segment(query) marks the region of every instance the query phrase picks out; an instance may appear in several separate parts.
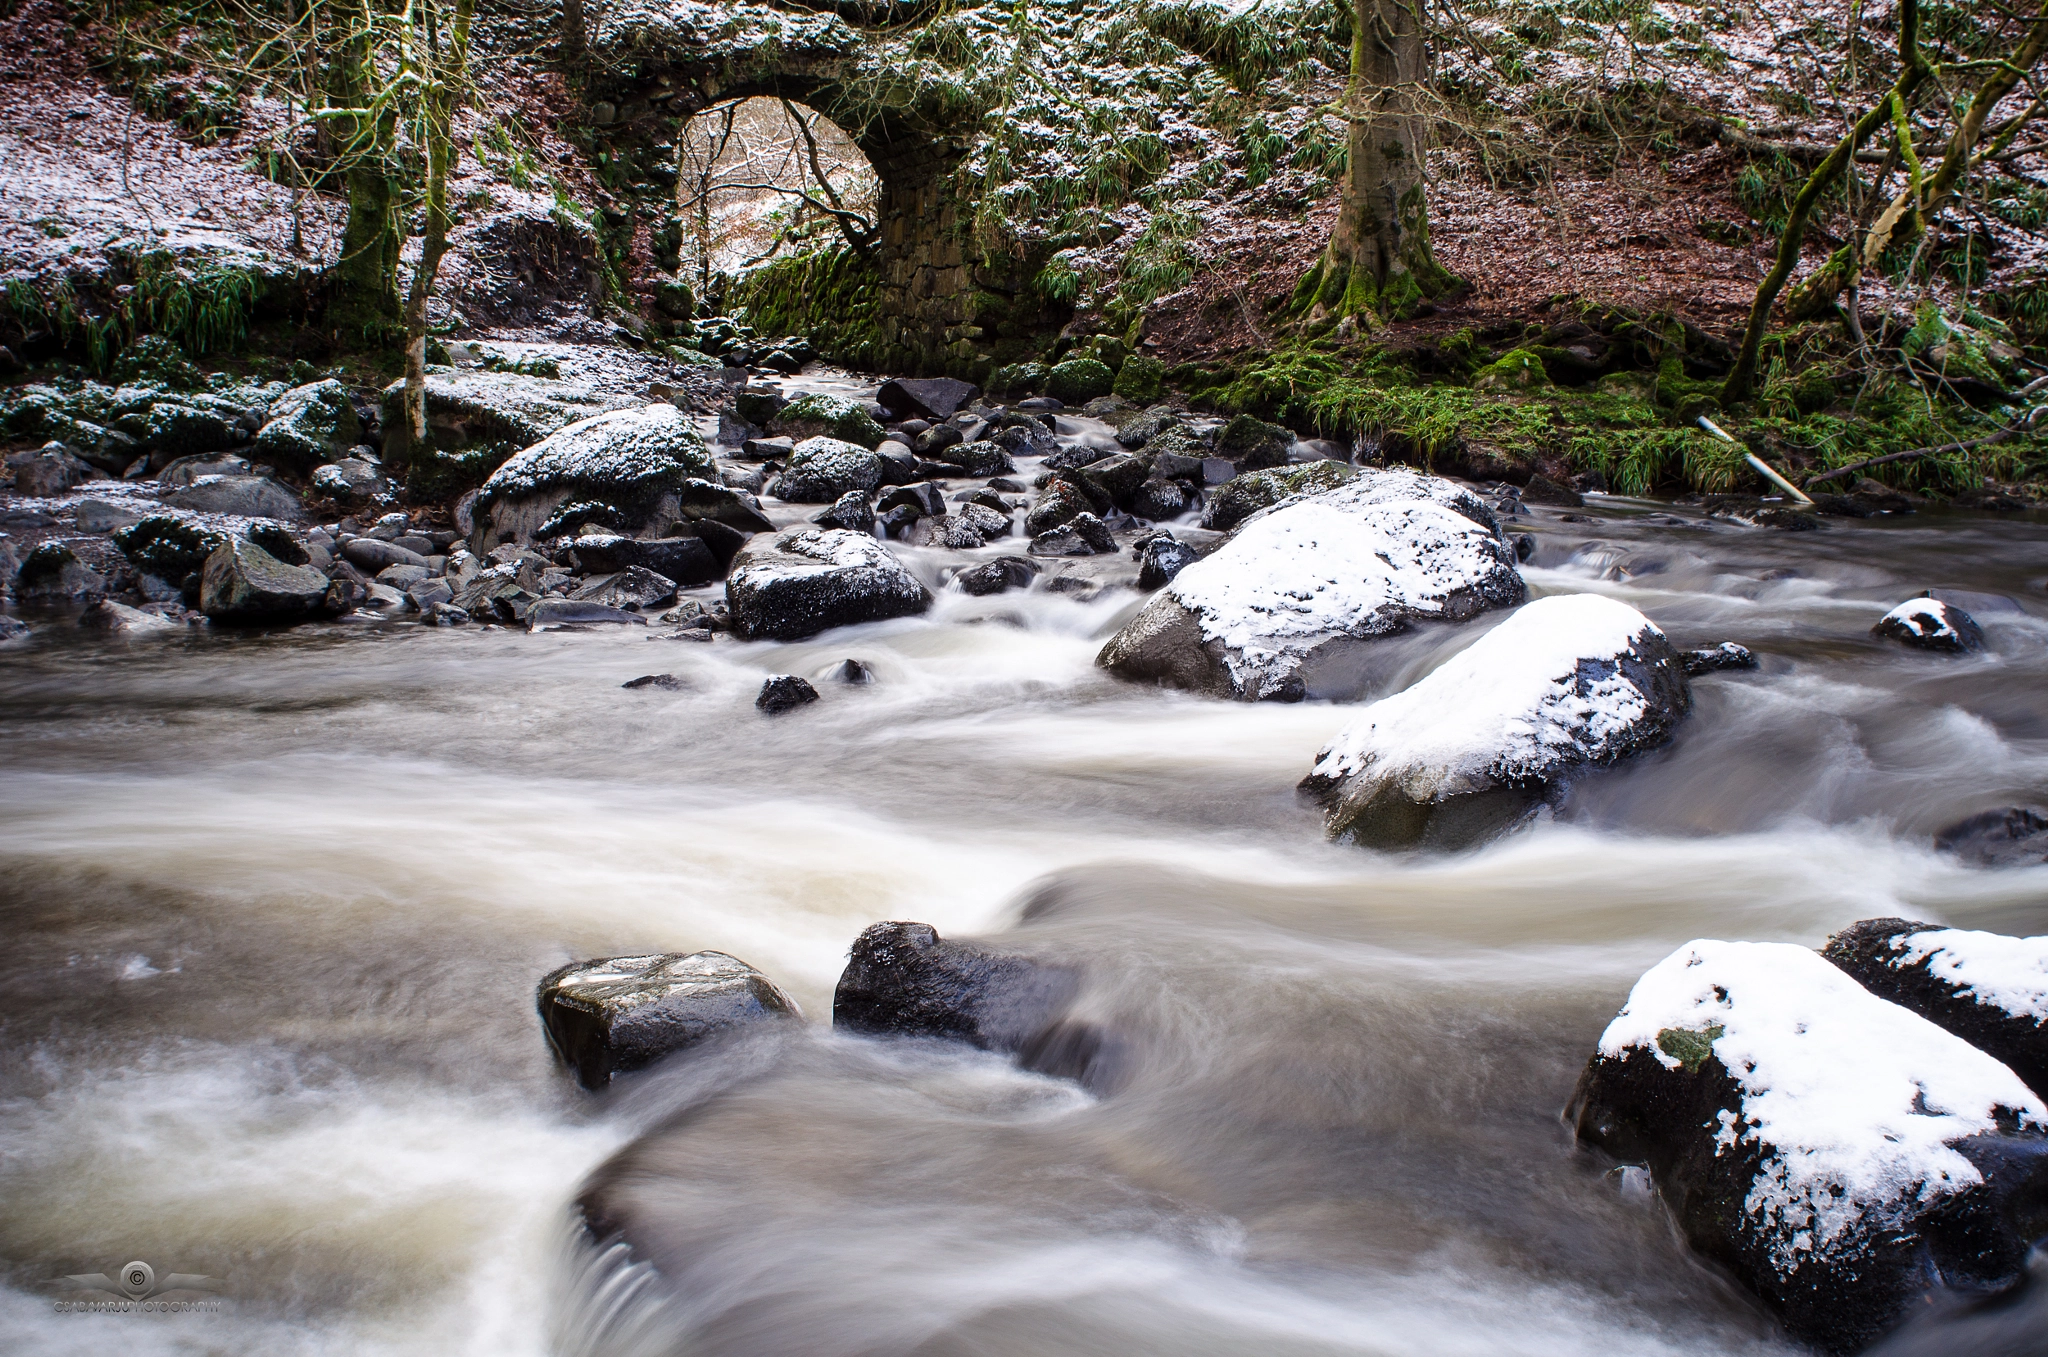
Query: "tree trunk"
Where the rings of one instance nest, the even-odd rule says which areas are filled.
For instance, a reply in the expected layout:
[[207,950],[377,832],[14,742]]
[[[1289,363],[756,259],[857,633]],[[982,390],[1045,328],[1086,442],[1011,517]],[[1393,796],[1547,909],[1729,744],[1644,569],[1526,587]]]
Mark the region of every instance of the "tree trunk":
[[1417,111],[1429,63],[1418,0],[1354,0],[1351,76],[1345,100],[1349,120],[1348,161],[1339,214],[1324,256],[1299,289],[1298,301],[1312,302],[1314,318],[1398,319],[1414,315],[1422,303],[1448,290],[1457,281],[1436,263],[1430,245],[1424,179],[1427,126]]
[[402,404],[406,461],[413,465],[430,444],[425,379],[428,306],[452,222],[448,208],[448,186],[456,156],[451,127],[457,88],[465,75],[474,0],[457,0],[454,23],[444,54],[437,31],[438,15],[434,0],[415,0],[424,21],[427,57],[419,64],[423,88],[422,115],[426,144],[425,224],[421,259],[413,275],[405,304],[406,366]]
[[349,17],[350,32],[340,46],[335,68],[333,96],[342,108],[362,111],[333,120],[332,128],[347,192],[348,210],[340,257],[333,270],[334,288],[328,317],[351,338],[376,343],[386,338],[401,316],[398,283],[401,238],[392,177],[397,118],[388,101],[377,106],[375,18],[369,0],[364,0]]

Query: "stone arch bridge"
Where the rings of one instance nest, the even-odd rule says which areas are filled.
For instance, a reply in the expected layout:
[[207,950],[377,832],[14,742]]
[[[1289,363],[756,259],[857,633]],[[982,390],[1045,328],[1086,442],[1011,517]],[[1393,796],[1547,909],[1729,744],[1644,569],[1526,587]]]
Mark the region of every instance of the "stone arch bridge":
[[873,266],[877,318],[867,357],[878,368],[979,378],[1031,347],[1031,337],[1064,318],[1048,312],[1027,285],[1042,260],[985,256],[970,239],[968,214],[956,195],[956,177],[978,128],[977,112],[948,101],[945,89],[916,89],[878,59],[868,30],[831,13],[690,0],[629,0],[608,5],[589,27],[585,87],[587,147],[618,204],[607,223],[613,241],[647,229],[662,267],[675,268],[682,238],[676,191],[676,146],[684,122],[721,103],[749,96],[779,97],[820,112],[843,128],[873,165],[880,185]]

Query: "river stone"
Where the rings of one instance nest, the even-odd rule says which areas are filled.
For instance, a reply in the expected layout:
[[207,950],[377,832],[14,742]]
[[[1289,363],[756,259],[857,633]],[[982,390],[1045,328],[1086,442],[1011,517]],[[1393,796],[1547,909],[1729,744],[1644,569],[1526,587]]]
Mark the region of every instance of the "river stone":
[[[1028,417],[1013,415],[1008,423],[990,432],[982,439],[967,441],[944,452],[944,459],[968,465],[967,458],[975,458],[976,464],[991,465],[996,469],[970,473],[980,475],[1004,474],[1015,470],[1010,457],[1049,457],[1061,452],[1061,445],[1050,431],[1035,420],[1025,421]],[[1006,454],[998,464],[985,450],[993,446]]]
[[1111,394],[1115,377],[1108,366],[1093,358],[1079,358],[1058,363],[1048,371],[1044,383],[1046,393],[1068,406],[1081,407],[1090,400]]
[[929,378],[901,378],[883,382],[876,397],[880,403],[901,416],[915,416],[934,421],[949,418],[981,392],[973,383],[947,377]]
[[882,457],[867,448],[844,440],[822,436],[808,438],[796,446],[784,471],[770,487],[768,493],[787,502],[828,504],[851,492],[872,493],[882,481],[884,466]]
[[875,507],[866,493],[856,490],[849,490],[825,509],[812,516],[810,522],[826,528],[868,533],[872,532],[876,519]]
[[14,594],[19,601],[53,603],[88,601],[103,596],[108,586],[106,579],[80,561],[70,548],[58,542],[44,542],[33,549],[23,561],[14,580]]
[[1008,555],[958,571],[949,582],[952,586],[971,596],[986,596],[1012,589],[1028,588],[1039,572],[1039,566],[1024,557]]
[[1890,918],[1864,920],[1830,937],[1821,954],[1879,997],[1900,1005],[2003,1062],[2038,1095],[2048,1099],[2048,936],[2018,937]]
[[1146,542],[1140,552],[1139,588],[1146,590],[1156,590],[1172,582],[1182,570],[1200,558],[1194,548],[1168,535],[1161,535]]
[[1583,767],[1610,764],[1665,742],[1690,708],[1690,691],[1681,660],[1662,631],[1634,608],[1600,595],[1580,594],[1536,599],[1407,690],[1371,703],[1323,749],[1300,788],[1329,802],[1328,832],[1378,849],[1457,848],[1481,840],[1517,821],[1568,775]]
[[1178,518],[1200,505],[1200,498],[1181,483],[1154,476],[1145,481],[1130,498],[1127,507],[1137,517],[1155,522],[1171,521]]
[[646,540],[612,535],[593,535],[577,538],[571,549],[579,568],[589,574],[611,574],[634,568],[652,572],[684,587],[694,586],[716,580],[724,571],[714,551],[701,536],[693,535]]
[[735,632],[744,639],[799,640],[835,627],[922,613],[930,606],[931,596],[920,581],[872,536],[841,530],[804,529],[753,538],[735,559],[727,578],[727,598]]
[[725,953],[704,952],[625,957],[576,962],[550,973],[540,984],[536,1001],[550,1047],[587,1090],[603,1089],[616,1074],[635,1070],[720,1032],[801,1015],[795,1003],[755,968]]
[[0,645],[24,641],[32,635],[33,629],[27,624],[10,616],[0,614]]
[[77,504],[75,512],[78,529],[83,533],[105,534],[139,523],[144,516],[131,507],[97,499],[86,499]]
[[1082,480],[1094,487],[1106,498],[1120,507],[1126,507],[1149,476],[1150,468],[1146,460],[1127,454],[1116,454],[1089,464],[1078,473]]
[[1298,700],[1309,693],[1305,668],[1346,646],[1402,631],[1415,620],[1463,621],[1489,609],[1517,605],[1526,593],[1512,550],[1498,535],[1490,511],[1469,492],[1446,480],[1404,471],[1370,472],[1334,489],[1286,501],[1252,516],[1219,551],[1183,569],[1099,654],[1098,663],[1121,675],[1246,700]]
[[1246,471],[1285,466],[1294,440],[1293,433],[1284,427],[1263,422],[1248,414],[1240,414],[1231,419],[1216,435],[1214,446],[1216,454],[1228,459],[1239,468]]
[[427,559],[423,555],[394,543],[366,536],[354,538],[341,546],[341,554],[349,563],[374,576],[393,566],[414,566],[423,569],[427,568]]
[[930,925],[916,922],[887,922],[870,925],[855,941],[834,993],[833,1028],[859,1034],[941,1038],[963,1041],[983,1049],[1016,1054],[1051,1025],[1075,994],[1078,977],[1070,970],[973,942],[942,939]]
[[2033,865],[2048,862],[2048,815],[2036,809],[2010,808],[1979,813],[1938,831],[1933,842],[1937,849],[1949,852],[1974,865],[1990,867]]
[[1873,634],[1922,649],[1953,653],[1959,653],[1982,648],[1984,635],[1975,620],[1960,608],[1931,597],[1919,597],[1908,600],[1886,614],[1873,628]]
[[310,567],[286,564],[247,539],[230,537],[208,557],[201,573],[199,610],[217,625],[259,625],[288,624],[337,614],[345,609],[331,579]]
[[1082,513],[1091,512],[1095,506],[1080,487],[1062,479],[1054,479],[1048,483],[1027,514],[1025,521],[1026,532],[1034,537],[1056,528]]
[[811,393],[799,397],[778,409],[768,423],[771,433],[796,438],[800,449],[803,443],[820,437],[856,445],[865,450],[872,450],[885,439],[887,433],[862,404],[846,398],[820,393]]
[[817,701],[820,697],[815,688],[805,678],[793,675],[774,675],[766,679],[758,692],[755,702],[756,709],[770,715],[777,715]]
[[686,481],[677,494],[677,510],[681,518],[690,522],[716,521],[748,534],[773,530],[774,525],[762,510],[753,493],[723,484],[700,479]]
[[1084,512],[1076,515],[1063,524],[1035,536],[1027,550],[1031,555],[1043,557],[1056,556],[1081,556],[1101,554],[1114,554],[1117,548],[1113,535],[1107,525],[1093,514]]
[[169,514],[156,514],[114,533],[113,541],[127,559],[141,572],[175,584],[202,568],[206,560],[225,540],[225,534],[201,526],[191,519]]
[[1010,453],[1015,449],[1008,449],[1000,442],[985,439],[968,442],[959,442],[943,448],[942,461],[959,466],[968,477],[986,478],[1010,474],[1017,469]]
[[685,415],[670,404],[656,404],[614,411],[574,423],[509,459],[482,485],[473,512],[480,526],[472,549],[487,550],[503,542],[526,542],[566,503],[577,501],[609,506],[623,526],[651,525],[666,501],[690,481],[715,474],[711,455]]
[[523,619],[530,633],[565,627],[576,627],[606,624],[646,624],[645,617],[604,603],[581,599],[557,597],[543,597],[531,603],[524,612]]
[[102,599],[88,606],[80,616],[78,625],[83,629],[109,634],[134,635],[165,632],[178,629],[176,624],[157,614]]
[[14,473],[14,489],[17,494],[36,497],[55,497],[99,475],[93,467],[63,444],[52,443],[33,453],[16,455],[8,459],[8,465]]
[[1234,477],[1221,486],[1210,499],[1202,521],[1204,527],[1225,532],[1234,528],[1256,513],[1297,495],[1310,494],[1333,489],[1355,478],[1359,474],[1356,468],[1333,461],[1319,461],[1295,467],[1261,470]]
[[255,518],[268,518],[291,522],[302,521],[306,516],[299,495],[266,476],[211,476],[201,478],[182,488],[171,490],[163,496],[164,502],[176,508]]
[[643,611],[665,607],[674,602],[677,594],[677,583],[666,576],[638,566],[629,566],[623,570],[591,581],[572,595],[575,600],[600,603],[629,611]]
[[1757,1295],[1795,1338],[1832,1353],[1860,1350],[1899,1322],[1938,1283],[1989,1293],[2022,1280],[2029,1243],[2048,1229],[2048,1106],[1999,1061],[1897,1004],[1880,999],[1810,949],[1790,944],[1699,941],[1681,947],[1639,980],[1583,1073],[1569,1113],[1580,1141],[1627,1163],[1646,1164],[1690,1245]]
[[254,452],[263,460],[300,475],[345,457],[361,439],[360,421],[346,387],[338,380],[330,379],[290,389],[269,406],[267,419],[256,436]]
[[[1708,673],[1741,670],[1752,670],[1758,668],[1758,662],[1747,648],[1733,642],[1723,642],[1717,646],[1685,652],[1681,657],[1687,676],[1699,676]],[[1517,558],[1526,558],[1520,547],[1518,538]]]
[[181,457],[165,465],[157,476],[159,485],[165,487],[180,487],[189,486],[201,478],[219,476],[245,476],[253,474],[253,468],[247,459],[235,454],[223,452]]
[[390,486],[375,463],[359,457],[346,457],[315,470],[311,479],[312,488],[318,493],[345,504],[358,504],[390,491]]

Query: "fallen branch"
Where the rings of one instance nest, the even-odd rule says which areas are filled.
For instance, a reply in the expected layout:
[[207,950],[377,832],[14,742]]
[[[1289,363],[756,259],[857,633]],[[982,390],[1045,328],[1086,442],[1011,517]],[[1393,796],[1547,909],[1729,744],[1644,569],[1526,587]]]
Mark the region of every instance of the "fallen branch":
[[2002,429],[1979,439],[1934,446],[1924,447],[1874,457],[1807,478],[1805,485],[1810,488],[1826,481],[1845,476],[1876,466],[1959,452],[1964,452],[2009,441],[2023,431],[2025,422]]

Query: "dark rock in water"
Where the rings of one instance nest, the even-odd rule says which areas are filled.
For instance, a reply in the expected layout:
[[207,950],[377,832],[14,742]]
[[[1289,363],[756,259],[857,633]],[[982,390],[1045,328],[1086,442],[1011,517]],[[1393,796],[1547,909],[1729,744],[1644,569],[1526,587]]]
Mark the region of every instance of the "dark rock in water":
[[1684,652],[1681,657],[1687,676],[1694,677],[1709,673],[1733,670],[1752,670],[1758,668],[1758,662],[1747,648],[1733,642],[1724,642],[1714,647]]
[[1026,515],[1025,528],[1027,533],[1035,537],[1059,526],[1081,513],[1092,512],[1093,503],[1082,489],[1068,481],[1056,479],[1048,483],[1037,501]]
[[394,565],[410,565],[424,568],[428,564],[425,556],[397,544],[364,536],[355,538],[342,546],[340,555],[351,564],[362,570],[375,574]]
[[877,501],[877,511],[883,513],[901,507],[910,507],[921,517],[939,516],[947,512],[943,495],[937,486],[928,481],[894,488]]
[[202,478],[189,486],[166,493],[163,500],[173,507],[256,518],[270,518],[285,521],[301,521],[306,515],[297,493],[264,476]]
[[756,461],[776,461],[785,463],[794,451],[795,441],[787,437],[746,438],[740,445],[744,458]]
[[1519,497],[1527,503],[1567,508],[1579,508],[1584,506],[1585,500],[1578,492],[1539,475],[1533,475],[1527,485],[1520,487]]
[[1061,525],[1035,536],[1027,550],[1034,556],[1064,556],[1112,554],[1117,550],[1114,538],[1106,524],[1090,513],[1081,513]]
[[1231,478],[1211,497],[1203,518],[1203,526],[1220,532],[1234,528],[1260,510],[1274,506],[1293,496],[1331,490],[1357,477],[1359,473],[1348,465],[1327,461],[1321,461],[1293,467],[1262,470]]
[[809,682],[800,676],[788,675],[774,675],[764,682],[756,698],[755,707],[770,715],[779,714],[819,700],[819,694]]
[[[2048,1100],[2048,936],[2023,938],[1890,918],[1864,920],[1830,937],[1821,953],[1875,995],[1908,1009],[2004,1063],[2037,1094]],[[2036,842],[2036,861],[2048,856],[2048,835]],[[2048,826],[2037,818],[2037,836]]]
[[1152,590],[1164,587],[1183,569],[1199,558],[1193,547],[1170,536],[1163,535],[1147,541],[1140,554],[1139,588]]
[[1977,865],[1994,867],[2048,862],[2048,814],[2033,809],[2013,808],[1983,812],[1965,819],[1940,831],[1934,838],[1935,847]]
[[231,538],[210,555],[202,571],[199,608],[216,625],[259,625],[282,624],[335,615],[346,607],[330,578],[309,567],[286,564],[246,539]]
[[1150,468],[1146,460],[1127,454],[1118,454],[1093,463],[1080,470],[1078,475],[1115,505],[1126,506],[1149,477]]
[[614,958],[573,963],[549,974],[538,987],[538,1007],[550,1046],[586,1089],[603,1089],[616,1074],[635,1070],[720,1032],[800,1016],[797,1006],[758,970],[725,953],[705,952]]
[[37,546],[24,560],[14,581],[15,598],[25,602],[64,602],[89,600],[105,595],[108,585],[104,578],[81,562],[70,548],[56,542],[46,542]]
[[1690,709],[1691,695],[1681,661],[1664,634],[1636,609],[1596,594],[1552,596],[1534,601],[1411,687],[1366,706],[1348,727],[1323,748],[1300,789],[1329,801],[1328,832],[1369,847],[1457,849],[1484,840],[1517,822],[1567,777],[1588,766],[1611,764],[1664,743]]
[[[717,567],[704,580],[721,578],[730,568],[732,561],[748,540],[748,535],[726,524],[713,520],[701,520],[688,526],[708,550]],[[649,566],[687,586],[700,581],[677,573],[650,560]],[[668,536],[660,540],[664,542],[682,540],[684,536],[683,525],[677,525]]]
[[1199,506],[1201,500],[1180,483],[1155,476],[1142,484],[1129,498],[1128,504],[1131,512],[1140,518],[1156,522],[1175,519]]
[[735,411],[742,420],[757,426],[766,426],[789,401],[770,383],[759,387],[743,388],[735,393],[734,400]]
[[533,602],[523,615],[528,630],[534,632],[563,627],[620,623],[645,625],[646,619],[638,614],[598,602],[568,598],[546,597]]
[[828,437],[812,437],[797,445],[784,471],[769,488],[769,493],[787,502],[829,504],[851,491],[873,492],[881,482],[884,462],[877,453],[859,444]]
[[281,523],[272,520],[253,524],[245,534],[248,540],[259,546],[276,559],[288,565],[305,566],[313,564],[311,555],[304,541]]
[[459,626],[468,624],[472,619],[468,611],[450,601],[441,601],[422,605],[421,620],[429,626]]
[[840,530],[803,529],[753,538],[735,560],[727,578],[727,597],[735,632],[745,639],[801,639],[835,627],[922,613],[931,605],[931,595],[919,581],[873,536]]
[[875,681],[875,676],[871,667],[857,659],[847,658],[834,672],[834,677],[840,682],[851,685],[866,685]]
[[1015,588],[1027,588],[1038,573],[1038,567],[1026,558],[1015,556],[1003,556],[994,560],[962,570],[953,576],[950,583],[965,593],[974,596],[987,596]]
[[11,616],[0,615],[0,644],[4,644],[24,640],[32,634],[32,627]]
[[1292,432],[1281,426],[1266,423],[1246,414],[1239,414],[1217,432],[1214,447],[1217,454],[1230,460],[1239,468],[1246,471],[1287,465],[1294,438]]
[[1923,596],[1908,600],[1885,615],[1872,629],[1873,634],[1918,648],[1951,653],[1960,653],[1981,648],[1983,644],[1982,630],[1973,618],[1960,608],[1931,597]]
[[961,429],[949,424],[942,424],[931,428],[917,437],[912,449],[919,457],[932,458],[965,441]]
[[774,527],[751,493],[701,479],[686,480],[677,492],[678,510],[684,519],[692,522],[708,520],[720,522],[746,533],[771,531]]
[[677,584],[667,577],[638,566],[631,566],[622,571],[593,580],[572,595],[575,600],[599,603],[615,608],[643,612],[668,606],[676,599]]
[[681,690],[687,686],[673,674],[661,673],[646,675],[627,681],[620,686],[624,689],[633,690],[645,688],[658,688],[666,690]]
[[1017,1053],[1053,1023],[1077,990],[1077,977],[1070,971],[1018,955],[1005,954],[978,943],[942,940],[931,926],[911,921],[872,924],[856,940],[834,994],[833,1027],[864,1035],[947,1038],[1004,1053]]
[[905,540],[921,517],[916,509],[909,505],[901,505],[877,516],[876,529],[883,537],[893,540]]
[[1058,413],[1066,408],[1065,403],[1055,397],[1047,396],[1033,396],[1017,402],[1016,409],[1034,413]]
[[971,383],[952,378],[902,378],[884,382],[876,393],[878,401],[900,416],[916,416],[935,421],[950,417],[980,393],[980,389]]
[[874,505],[865,493],[856,490],[848,492],[824,510],[813,516],[810,521],[823,527],[858,532],[872,532],[877,516]]
[[684,587],[710,582],[723,574],[723,566],[705,540],[699,535],[679,536],[648,540],[612,535],[578,537],[570,549],[580,569],[589,574],[612,574],[633,569],[652,572]]
[[1533,535],[1524,533],[1516,535],[1513,539],[1513,545],[1518,562],[1526,563],[1534,556],[1537,545],[1536,540]]
[[958,443],[945,449],[940,460],[960,467],[966,476],[984,478],[1009,474],[1017,470],[1010,454],[1025,455],[1039,455],[1033,451],[1009,447],[999,439],[1017,431],[1004,431],[997,441],[985,440]]
[[1582,1142],[1626,1163],[1645,1164],[1691,1246],[1759,1297],[1795,1338],[1832,1353],[1856,1352],[1897,1325],[1940,1283],[1989,1293],[2021,1281],[2030,1242],[2048,1229],[2048,1106],[2002,1063],[1902,1006],[1873,994],[1813,951],[1793,944],[1701,941],[1684,945],[1639,980],[1585,1070],[1568,1113]]
[[176,628],[176,624],[156,613],[144,611],[102,599],[91,604],[80,616],[78,625],[83,629],[109,634],[130,635],[169,631]]

